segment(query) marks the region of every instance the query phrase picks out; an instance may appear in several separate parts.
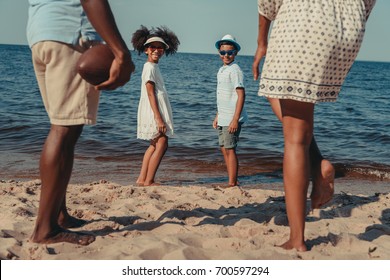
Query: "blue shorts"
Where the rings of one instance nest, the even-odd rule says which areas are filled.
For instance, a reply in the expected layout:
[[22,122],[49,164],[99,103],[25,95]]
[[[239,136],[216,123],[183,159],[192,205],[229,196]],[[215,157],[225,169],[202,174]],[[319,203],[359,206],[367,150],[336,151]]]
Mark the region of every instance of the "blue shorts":
[[234,133],[229,133],[228,130],[229,127],[227,126],[219,126],[217,127],[218,131],[219,141],[219,146],[228,149],[232,149],[236,148],[239,141],[239,137],[241,130],[242,123],[239,123],[239,125],[237,131]]

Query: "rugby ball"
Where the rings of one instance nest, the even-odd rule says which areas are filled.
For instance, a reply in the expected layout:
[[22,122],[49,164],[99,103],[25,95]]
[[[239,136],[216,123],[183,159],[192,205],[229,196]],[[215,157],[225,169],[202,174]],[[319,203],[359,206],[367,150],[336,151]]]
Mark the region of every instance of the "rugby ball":
[[108,80],[111,66],[114,59],[114,56],[108,45],[104,44],[100,44],[92,47],[85,51],[80,57],[77,64],[77,70],[79,74],[84,80],[93,85],[98,85],[104,81]]

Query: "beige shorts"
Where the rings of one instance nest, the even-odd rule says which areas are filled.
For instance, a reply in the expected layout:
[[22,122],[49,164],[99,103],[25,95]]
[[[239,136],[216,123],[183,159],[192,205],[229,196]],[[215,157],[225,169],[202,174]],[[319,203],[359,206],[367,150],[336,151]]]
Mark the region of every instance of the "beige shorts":
[[79,58],[84,50],[84,48],[53,41],[44,41],[36,44],[32,47],[32,57],[34,68],[44,105],[50,119],[51,124],[68,126],[69,125],[94,124],[96,123],[100,92],[90,84],[83,80],[77,72],[76,66]]

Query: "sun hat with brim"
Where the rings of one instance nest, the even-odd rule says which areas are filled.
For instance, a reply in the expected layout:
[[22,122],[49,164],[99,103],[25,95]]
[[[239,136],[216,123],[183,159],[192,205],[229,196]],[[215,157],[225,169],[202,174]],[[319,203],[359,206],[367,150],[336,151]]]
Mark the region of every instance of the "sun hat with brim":
[[159,42],[163,43],[166,47],[166,49],[169,49],[169,45],[161,38],[159,37],[152,37],[148,39],[144,44],[144,46],[145,46],[153,42]]
[[241,48],[239,44],[237,43],[235,38],[231,35],[227,34],[228,35],[223,36],[223,38],[219,40],[215,43],[215,47],[218,49],[220,48],[221,43],[226,42],[232,43],[235,47],[237,51],[240,51]]

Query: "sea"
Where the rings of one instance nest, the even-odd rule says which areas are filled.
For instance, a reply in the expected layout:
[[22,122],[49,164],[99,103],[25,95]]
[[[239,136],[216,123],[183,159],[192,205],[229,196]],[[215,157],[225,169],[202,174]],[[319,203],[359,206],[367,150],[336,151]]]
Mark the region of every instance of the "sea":
[[[336,166],[336,178],[366,181],[368,189],[373,182],[381,182],[390,187],[390,63],[361,61],[356,61],[345,82],[337,102],[317,104],[315,111],[315,137],[323,155]],[[156,181],[164,184],[178,186],[219,184],[227,181],[227,173],[219,147],[217,133],[212,126],[216,111],[216,76],[221,63],[218,54],[178,53],[172,56],[163,57],[159,63],[172,106],[175,130],[175,137],[169,138],[169,148],[156,175]],[[76,148],[75,160],[71,183],[86,183],[104,180],[129,185],[134,184],[139,172],[144,152],[150,143],[136,138],[137,111],[140,92],[140,76],[147,57],[133,53],[136,70],[128,84],[116,90],[102,92],[99,107],[98,124],[91,126],[85,126]],[[39,160],[42,147],[49,130],[50,124],[43,106],[32,66],[30,48],[20,45],[0,45],[0,180],[27,180],[39,178]],[[258,96],[258,81],[254,81],[251,72],[253,56],[239,56],[235,58],[245,74],[246,99],[245,105],[250,120],[243,126],[237,151],[239,159],[239,181],[242,186],[282,186],[283,133],[281,125],[273,114],[267,100]]]

